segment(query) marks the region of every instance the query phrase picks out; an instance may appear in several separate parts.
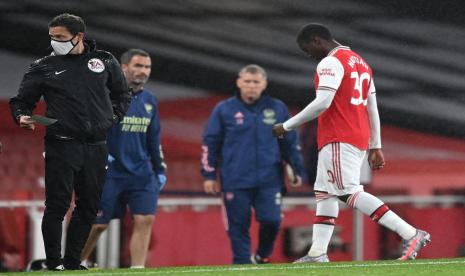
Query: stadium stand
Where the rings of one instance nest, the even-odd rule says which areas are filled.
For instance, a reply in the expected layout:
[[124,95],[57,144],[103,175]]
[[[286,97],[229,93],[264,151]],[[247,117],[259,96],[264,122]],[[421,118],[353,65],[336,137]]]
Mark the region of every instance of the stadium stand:
[[40,47],[31,48],[28,43],[0,42],[0,47],[43,54],[48,45],[47,37],[43,35],[43,28],[52,16],[65,10],[78,13],[86,18],[89,26],[89,36],[98,39],[102,46],[117,53],[135,45],[149,50],[157,59],[159,67],[154,68],[153,74],[163,81],[205,88],[211,91],[228,91],[234,86],[231,80],[239,67],[246,63],[255,62],[268,69],[271,81],[269,91],[287,102],[302,105],[312,97],[311,73],[315,63],[303,57],[294,42],[295,34],[301,25],[309,21],[319,21],[329,25],[340,42],[345,43],[363,54],[375,70],[376,82],[379,93],[381,110],[384,121],[418,129],[461,136],[465,133],[465,119],[457,114],[465,103],[465,99],[460,92],[465,84],[460,72],[465,69],[463,64],[455,61],[463,59],[462,45],[465,41],[464,26],[444,20],[431,22],[427,17],[397,16],[378,1],[332,1],[330,5],[321,0],[314,1],[298,0],[293,1],[275,0],[272,5],[266,0],[246,1],[211,0],[139,1],[135,6],[126,1],[105,0],[96,2],[91,0],[57,2],[29,0],[19,2],[3,3],[1,24],[8,27],[1,32],[4,37],[12,37],[12,30],[28,30],[29,36],[18,41],[37,41]]

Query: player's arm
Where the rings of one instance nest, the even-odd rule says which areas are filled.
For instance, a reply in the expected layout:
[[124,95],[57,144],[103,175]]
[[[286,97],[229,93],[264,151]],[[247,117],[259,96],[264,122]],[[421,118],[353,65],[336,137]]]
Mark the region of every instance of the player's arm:
[[42,78],[41,73],[44,66],[39,61],[35,61],[35,62],[31,64],[28,70],[23,77],[17,96],[10,99],[9,103],[13,120],[21,127],[26,129],[33,130],[35,127],[32,120],[29,119],[32,112],[35,108],[37,103],[40,99],[42,95],[42,92],[40,83]]
[[282,124],[278,124],[273,127],[273,132],[275,136],[282,137],[286,131],[289,131],[295,129],[301,125],[318,117],[318,116],[329,108],[334,98],[336,92],[339,87],[344,75],[344,67],[337,58],[331,56],[323,59],[319,64],[317,68],[317,72],[319,80],[318,86],[316,90],[316,98],[300,112]]
[[318,117],[322,113],[328,109],[331,104],[333,100],[335,95],[335,91],[322,89],[318,89],[316,92],[316,98],[309,104],[300,112],[285,122],[284,121],[283,126],[284,130],[289,131],[295,129],[301,125]]
[[217,169],[219,161],[221,148],[223,143],[224,131],[223,125],[221,120],[220,107],[221,106],[217,105],[212,112],[205,128],[203,138],[201,164],[201,173],[204,179],[204,183],[203,184],[205,192],[209,194],[215,194],[219,192],[219,186],[216,180]]
[[382,151],[381,138],[380,119],[377,105],[376,92],[373,81],[372,79],[370,86],[368,97],[367,109],[370,125],[370,132],[371,132],[369,144],[369,148],[368,161],[370,166],[373,170],[377,170],[383,168],[385,164],[384,156]]
[[157,176],[160,186],[160,190],[163,188],[167,181],[166,176],[166,172],[167,166],[165,162],[161,142],[161,127],[159,118],[158,107],[156,101],[151,103],[155,109],[148,128],[147,139],[148,150],[149,150],[153,170]]
[[122,71],[119,63],[115,57],[111,55],[111,59],[109,63],[109,72],[110,72],[108,80],[107,85],[110,91],[110,98],[112,103],[114,118],[114,122],[119,122],[123,120],[124,116],[130,105],[132,92],[128,86],[126,80]]

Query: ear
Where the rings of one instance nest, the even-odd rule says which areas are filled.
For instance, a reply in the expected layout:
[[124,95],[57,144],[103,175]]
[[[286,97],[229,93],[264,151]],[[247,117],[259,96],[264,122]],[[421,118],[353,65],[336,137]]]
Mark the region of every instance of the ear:
[[121,70],[124,72],[126,72],[128,68],[128,65],[126,64],[121,64]]
[[84,39],[84,33],[82,32],[77,32],[79,33],[75,36],[77,37],[79,41],[83,41]]
[[321,45],[322,43],[322,38],[318,36],[314,36],[311,41],[316,45]]
[[241,78],[239,76],[236,80],[236,85],[239,89],[240,87]]
[[267,79],[264,80],[263,89],[265,90],[267,87],[268,83]]

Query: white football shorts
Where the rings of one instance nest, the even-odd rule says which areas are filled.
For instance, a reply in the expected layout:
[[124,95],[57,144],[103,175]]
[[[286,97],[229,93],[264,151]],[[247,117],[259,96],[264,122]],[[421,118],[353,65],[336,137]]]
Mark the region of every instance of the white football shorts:
[[366,151],[358,149],[358,148],[350,144],[337,142],[333,142],[326,145],[320,150],[318,156],[317,175],[314,187],[314,191],[326,192],[331,195],[340,196],[354,193],[359,191],[363,191],[363,187],[360,183],[360,176],[362,164],[366,155]]

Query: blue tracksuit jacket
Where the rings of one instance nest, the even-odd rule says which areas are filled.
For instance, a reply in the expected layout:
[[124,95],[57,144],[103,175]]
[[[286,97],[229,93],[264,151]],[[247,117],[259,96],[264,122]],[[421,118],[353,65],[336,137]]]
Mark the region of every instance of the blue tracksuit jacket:
[[255,104],[249,105],[243,102],[238,95],[218,103],[212,112],[205,129],[203,139],[202,174],[205,179],[216,179],[217,169],[221,171],[220,179],[223,191],[238,189],[260,187],[283,186],[283,171],[282,160],[289,162],[300,177],[303,171],[302,159],[300,155],[297,133],[293,131],[285,135],[285,139],[278,139],[272,136],[272,126],[276,123],[283,122],[289,118],[289,113],[285,104],[279,100],[263,95]]
[[163,159],[163,155],[160,142],[160,125],[157,102],[156,98],[148,91],[144,89],[132,96],[132,100],[123,120],[118,124],[114,125],[109,131],[107,140],[109,153],[115,160],[109,163],[107,177],[146,176],[156,174],[164,174],[166,167]]

